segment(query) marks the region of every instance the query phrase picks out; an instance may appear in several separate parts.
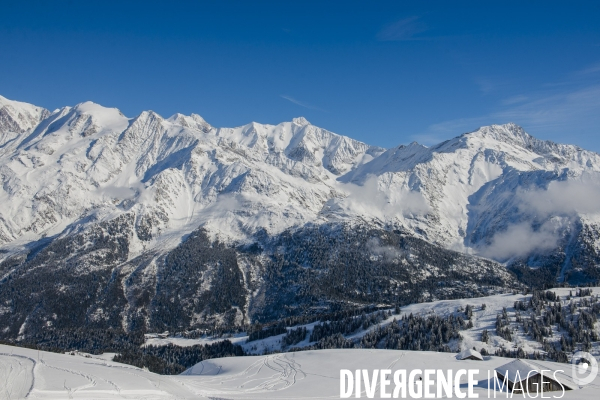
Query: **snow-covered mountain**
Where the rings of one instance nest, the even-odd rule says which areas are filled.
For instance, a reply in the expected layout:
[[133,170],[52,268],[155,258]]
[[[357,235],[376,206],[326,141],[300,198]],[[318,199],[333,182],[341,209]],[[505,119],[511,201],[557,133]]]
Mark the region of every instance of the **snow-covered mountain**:
[[[503,261],[549,249],[548,240],[557,245],[576,221],[595,233],[600,207],[584,198],[600,193],[600,155],[577,147],[538,140],[513,124],[485,127],[429,148],[416,143],[385,150],[315,127],[302,117],[275,126],[253,123],[237,128],[214,128],[196,114],[189,116],[176,114],[166,119],[153,112],[145,112],[134,118],[127,118],[120,111],[88,102],[50,112],[41,108],[0,97],[0,201],[5,205],[0,212],[0,243],[9,250],[46,236],[59,235],[91,221],[109,220],[123,214],[134,214],[135,237],[130,256],[157,245],[171,247],[192,230],[201,225],[224,240],[248,241],[260,230],[272,235],[311,222],[360,219],[398,225],[433,243],[461,251],[474,252]],[[511,246],[504,233],[529,234],[530,244]]]
[[345,195],[336,179],[348,171],[377,157],[383,150],[315,127],[302,118],[274,126],[253,123],[237,128],[214,128],[197,115],[186,116],[178,114],[166,119],[153,112],[144,112],[135,118],[127,118],[116,109],[105,108],[90,102],[49,112],[40,108],[0,98],[0,139],[0,171],[3,188],[0,197],[3,207],[0,217],[0,243],[8,247],[20,245],[42,237],[60,234],[83,221],[99,221],[112,219],[121,214],[133,214],[136,234],[132,255],[144,247],[151,247],[173,235],[175,245],[182,235],[203,224],[228,239],[244,239],[261,228],[272,234],[317,219],[326,201]]
[[[429,148],[414,143],[388,150],[372,162],[359,166],[339,179],[344,182],[353,182],[360,185],[376,176],[380,190],[392,194],[407,188],[422,195],[428,206],[426,218],[413,218],[407,221],[412,231],[435,243],[462,251],[473,252],[501,261],[511,260],[544,254],[559,248],[568,254],[576,252],[576,242],[585,238],[595,258],[598,247],[598,224],[600,220],[600,204],[595,200],[600,193],[600,155],[571,145],[563,145],[536,139],[514,124],[484,127]],[[570,266],[570,260],[566,259],[563,266]]]
[[[83,313],[92,320],[108,320],[118,313],[125,327],[135,318],[148,324],[148,305],[174,303],[172,294],[159,299],[161,290],[189,289],[186,299],[205,296],[212,314],[224,314],[227,308],[210,295],[219,284],[228,290],[238,286],[233,322],[248,319],[249,308],[259,303],[262,314],[268,307],[266,280],[279,275],[269,271],[285,247],[288,265],[305,269],[323,261],[313,254],[337,255],[362,248],[368,275],[383,264],[402,273],[408,264],[416,268],[406,277],[390,283],[388,270],[381,275],[380,290],[398,293],[403,284],[422,276],[454,278],[461,282],[476,269],[510,288],[515,278],[494,262],[469,255],[474,254],[512,265],[522,281],[532,284],[560,279],[592,280],[599,279],[600,209],[595,200],[600,192],[600,155],[579,148],[535,139],[513,124],[488,126],[429,148],[415,143],[386,150],[326,131],[301,118],[275,125],[252,123],[238,128],[215,128],[198,115],[176,114],[166,119],[150,110],[130,119],[117,110],[88,102],[51,111],[0,97],[0,254],[1,298],[12,293],[7,285],[36,274],[49,274],[50,281],[66,271],[80,280],[56,283],[65,294],[73,285],[93,291],[94,285],[118,282],[123,304],[117,305],[101,289],[98,295],[111,305],[100,306],[96,297]],[[445,249],[461,251],[465,256],[445,254],[456,261],[443,263],[436,255],[429,264],[422,260]],[[356,281],[364,288],[362,301],[374,301],[373,280]],[[336,245],[328,251],[309,235],[342,235],[322,242]],[[245,253],[232,255],[238,272],[223,269],[230,252],[243,248]],[[441,289],[421,289],[410,296],[439,296]],[[201,276],[192,283],[181,283],[194,268],[200,268]],[[351,237],[358,242],[353,250],[338,237]],[[24,331],[25,322],[17,318],[11,331]],[[184,261],[193,256],[202,258],[201,268]],[[545,267],[544,272],[532,274],[528,265]],[[202,320],[206,314],[198,311],[188,322]],[[302,243],[305,253],[293,247],[295,242]],[[169,274],[161,270],[169,264]]]

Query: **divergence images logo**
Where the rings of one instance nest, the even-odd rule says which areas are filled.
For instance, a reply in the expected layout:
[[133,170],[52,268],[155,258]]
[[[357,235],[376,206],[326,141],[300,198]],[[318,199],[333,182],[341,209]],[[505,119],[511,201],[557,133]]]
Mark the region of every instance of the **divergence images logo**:
[[590,353],[584,352],[579,351],[574,354],[572,360],[572,374],[573,380],[577,385],[582,386],[586,385],[590,383],[596,378],[598,371],[598,364],[596,360]]

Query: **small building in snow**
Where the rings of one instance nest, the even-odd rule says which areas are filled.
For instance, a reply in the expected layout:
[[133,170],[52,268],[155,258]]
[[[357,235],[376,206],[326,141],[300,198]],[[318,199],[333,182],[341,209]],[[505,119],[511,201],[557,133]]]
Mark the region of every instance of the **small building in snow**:
[[471,349],[467,349],[457,354],[456,358],[459,360],[474,360],[483,361],[483,357],[482,356],[478,351]]
[[564,379],[557,380],[553,372],[544,367],[540,367],[532,365],[520,359],[517,359],[509,363],[495,369],[497,377],[501,390],[506,386],[508,390],[518,392],[519,396],[522,393],[537,393],[554,391],[573,390],[572,383],[565,383]]

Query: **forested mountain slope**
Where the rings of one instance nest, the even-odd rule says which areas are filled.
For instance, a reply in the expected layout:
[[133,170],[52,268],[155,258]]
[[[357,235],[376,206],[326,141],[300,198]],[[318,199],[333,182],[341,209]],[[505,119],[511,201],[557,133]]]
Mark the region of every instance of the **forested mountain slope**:
[[0,97],[0,332],[6,338],[31,337],[43,329],[60,330],[83,325],[98,329],[143,330],[177,330],[217,324],[229,325],[272,320],[285,316],[320,313],[377,303],[394,304],[489,294],[523,285],[548,286],[564,280],[575,282],[598,280],[599,219],[596,201],[600,155],[571,146],[536,140],[514,124],[488,126],[429,148],[415,144],[385,150],[318,128],[302,118],[276,125],[251,124],[236,128],[215,128],[198,115],[163,117],[150,111],[130,119],[117,110],[88,102],[51,111]]

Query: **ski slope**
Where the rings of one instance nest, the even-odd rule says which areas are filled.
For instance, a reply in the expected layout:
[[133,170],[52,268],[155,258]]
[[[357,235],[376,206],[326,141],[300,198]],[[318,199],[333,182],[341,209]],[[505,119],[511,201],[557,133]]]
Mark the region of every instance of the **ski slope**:
[[[479,382],[473,391],[481,398],[488,398],[488,373],[512,360],[499,357],[490,357],[483,361],[458,361],[452,353],[417,352],[394,350],[361,350],[355,349],[310,351],[259,356],[233,357],[203,361],[178,376],[162,376],[137,368],[97,358],[90,358],[79,355],[58,354],[0,345],[0,378],[3,383],[0,393],[0,399],[198,399],[206,398],[219,399],[330,399],[339,398],[340,384],[340,369],[357,370],[396,369],[440,369],[444,370],[477,369],[481,372],[475,377]],[[600,388],[600,377],[584,388],[565,392],[564,399],[596,399]],[[559,370],[566,371],[557,375],[565,383],[571,381],[571,365],[547,362],[529,361],[540,369]],[[506,398],[507,394],[496,392],[496,398]],[[461,390],[466,391],[466,381],[461,380]],[[494,391],[490,390],[490,398],[494,398]],[[375,398],[379,398],[379,386]],[[361,398],[366,398],[363,389]]]
[[[498,336],[495,332],[496,317],[505,307],[512,321],[515,315],[514,302],[519,301],[529,302],[531,295],[518,294],[501,294],[476,298],[444,300],[411,304],[400,308],[400,314],[395,314],[380,323],[344,336],[348,339],[358,340],[370,331],[380,328],[384,328],[394,320],[412,314],[416,316],[436,315],[446,317],[452,314],[464,316],[464,309],[469,305],[473,307],[472,327],[459,331],[463,339],[459,342],[449,343],[452,349],[458,351],[475,347],[479,350],[484,349],[491,354],[501,348],[512,349],[516,346],[520,347],[527,353],[544,350],[542,345],[527,335],[520,329],[516,329],[513,334],[513,341],[508,341]],[[189,339],[173,336],[161,338],[154,334],[148,334],[144,345],[164,346],[170,344],[181,346],[203,345],[228,340],[235,344],[241,345],[246,353],[256,355],[289,350],[281,345],[284,334],[277,335],[253,341],[247,343],[248,335],[243,332],[229,337],[203,337],[196,339]],[[317,322],[287,328],[292,330],[304,326],[308,331],[307,338],[291,347],[302,348],[316,344],[308,339]],[[562,288],[549,289],[560,296],[563,305],[569,304],[565,297],[571,292],[575,293],[576,289]],[[594,343],[591,352],[596,358],[600,357],[600,347]],[[481,335],[484,330],[488,330],[490,341],[486,343],[481,342]],[[593,295],[600,295],[600,287],[591,287]],[[558,340],[561,336],[554,336],[553,340]],[[597,329],[600,329],[599,323]]]
[[184,387],[166,376],[162,376],[131,366],[97,358],[59,354],[3,345],[0,345],[0,399],[135,399],[184,399],[199,398]]
[[[481,398],[488,398],[488,370],[491,377],[494,369],[513,360],[500,357],[490,357],[483,361],[457,360],[454,353],[417,352],[396,350],[386,350],[346,349],[344,350],[322,350],[249,357],[215,359],[202,362],[172,379],[182,383],[197,395],[227,399],[334,399],[340,397],[340,369],[367,369],[370,374],[376,369],[406,370],[421,369],[437,369],[458,371],[460,369],[477,369],[481,372],[475,377],[480,381],[473,391]],[[600,389],[600,378],[596,378],[593,383],[583,388],[565,392],[564,399],[596,399]],[[558,370],[566,370],[556,375],[565,383],[571,382],[571,365],[536,361],[531,363],[539,369]],[[496,392],[496,398],[506,398],[507,393]],[[461,383],[461,387],[466,393],[466,377]],[[490,386],[490,398],[494,398],[493,382]],[[376,386],[375,398],[379,398],[379,386]],[[361,398],[367,398],[363,388]]]

